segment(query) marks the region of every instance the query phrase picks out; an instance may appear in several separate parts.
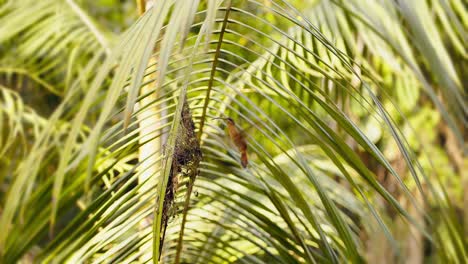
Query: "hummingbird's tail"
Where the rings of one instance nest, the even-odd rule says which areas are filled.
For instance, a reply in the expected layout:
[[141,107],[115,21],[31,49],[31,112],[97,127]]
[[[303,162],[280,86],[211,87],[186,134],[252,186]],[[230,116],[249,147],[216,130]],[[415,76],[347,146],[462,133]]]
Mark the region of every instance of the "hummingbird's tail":
[[241,164],[243,168],[246,168],[248,164],[248,159],[246,150],[245,152],[244,150],[241,154]]

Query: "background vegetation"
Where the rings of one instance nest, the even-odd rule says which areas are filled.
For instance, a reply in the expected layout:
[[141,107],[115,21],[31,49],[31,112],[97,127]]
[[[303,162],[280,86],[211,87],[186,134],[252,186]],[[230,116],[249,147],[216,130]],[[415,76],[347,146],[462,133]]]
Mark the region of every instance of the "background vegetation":
[[[0,263],[106,263],[155,262],[174,263],[464,263],[467,258],[468,223],[467,161],[465,157],[467,37],[468,15],[462,0],[365,1],[349,0],[286,1],[278,0],[171,0],[167,1],[65,0],[2,0],[0,8]],[[247,142],[248,168],[241,167],[239,150],[228,134],[226,117],[231,117]]]

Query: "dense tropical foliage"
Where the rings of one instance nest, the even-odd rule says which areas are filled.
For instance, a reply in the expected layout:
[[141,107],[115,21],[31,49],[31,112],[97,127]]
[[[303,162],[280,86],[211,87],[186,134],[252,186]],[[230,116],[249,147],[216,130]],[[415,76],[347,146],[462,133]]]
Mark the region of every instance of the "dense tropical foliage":
[[280,0],[146,0],[128,1],[103,0],[2,0],[0,7],[0,263],[147,263],[361,263],[464,263],[468,257],[467,161],[465,157],[467,37],[468,13],[462,0],[330,0],[302,1]]

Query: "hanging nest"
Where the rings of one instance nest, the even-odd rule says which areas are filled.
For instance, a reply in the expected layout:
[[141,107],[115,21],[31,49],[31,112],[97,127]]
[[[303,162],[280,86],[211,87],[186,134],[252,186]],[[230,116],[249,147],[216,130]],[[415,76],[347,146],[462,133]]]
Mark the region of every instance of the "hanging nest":
[[187,101],[185,100],[182,111],[180,124],[177,137],[172,161],[172,165],[166,189],[164,202],[163,204],[162,223],[161,228],[164,228],[161,238],[159,252],[161,253],[166,230],[169,219],[176,214],[178,208],[174,208],[177,189],[178,188],[179,178],[189,177],[189,181],[193,181],[197,174],[202,155],[199,142],[196,136],[195,129],[195,125],[193,121]]

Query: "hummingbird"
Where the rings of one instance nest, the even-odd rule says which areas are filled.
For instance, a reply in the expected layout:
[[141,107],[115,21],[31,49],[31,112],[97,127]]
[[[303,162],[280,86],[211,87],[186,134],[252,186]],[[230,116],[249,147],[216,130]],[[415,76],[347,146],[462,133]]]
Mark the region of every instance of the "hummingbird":
[[238,129],[233,119],[229,117],[225,118],[214,118],[217,119],[221,119],[226,120],[228,131],[229,136],[231,140],[238,149],[241,155],[241,164],[243,168],[246,168],[248,164],[247,147],[247,142],[244,135],[241,130]]

